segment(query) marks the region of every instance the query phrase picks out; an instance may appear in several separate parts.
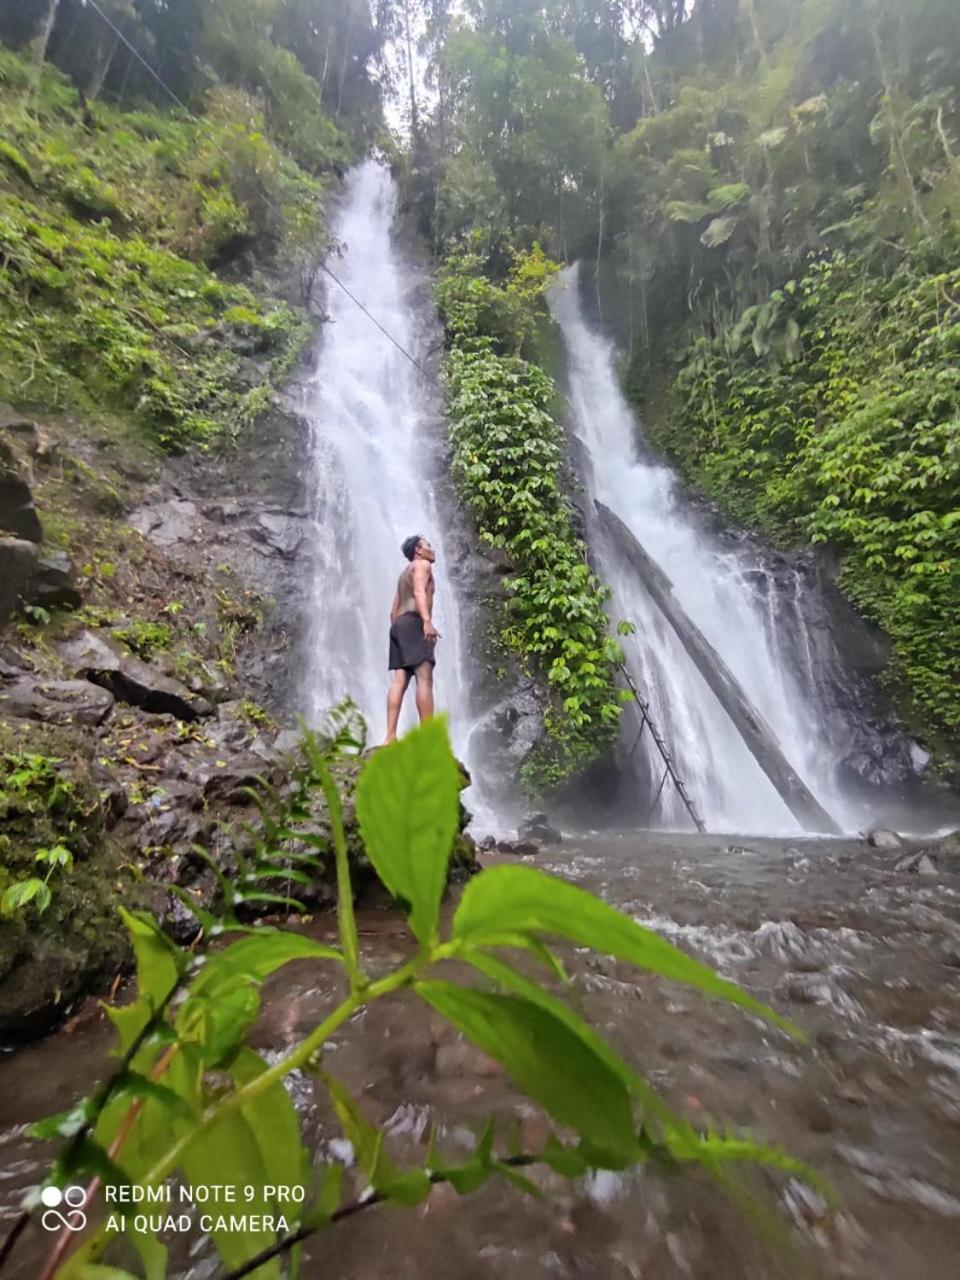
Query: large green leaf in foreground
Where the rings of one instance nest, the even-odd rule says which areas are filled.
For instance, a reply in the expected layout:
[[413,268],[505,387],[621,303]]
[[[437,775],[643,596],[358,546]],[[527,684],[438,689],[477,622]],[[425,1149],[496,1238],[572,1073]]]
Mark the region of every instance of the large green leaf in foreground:
[[579,887],[526,866],[498,866],[486,870],[468,884],[454,918],[454,939],[476,946],[497,945],[507,935],[521,933],[558,935],[575,943],[634,964],[649,971],[686,984],[737,1005],[772,1022],[799,1039],[804,1038],[798,1028],[758,1000],[660,937]]
[[615,1164],[626,1163],[637,1153],[630,1096],[624,1081],[590,1045],[544,1007],[518,996],[493,994],[443,981],[423,981],[416,983],[416,992],[492,1059],[502,1064],[519,1088],[539,1104],[558,1122],[574,1130],[601,1151],[612,1154]]
[[445,719],[439,717],[430,720],[398,741],[377,751],[364,768],[357,787],[356,813],[369,857],[384,884],[405,906],[413,933],[424,943],[435,937],[441,897],[446,879],[447,865],[458,826],[459,769],[449,745]]

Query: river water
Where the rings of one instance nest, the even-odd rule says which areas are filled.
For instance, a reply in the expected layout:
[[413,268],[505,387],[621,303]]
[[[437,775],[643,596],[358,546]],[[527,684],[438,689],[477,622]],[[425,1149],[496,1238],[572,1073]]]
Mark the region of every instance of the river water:
[[[309,1246],[302,1274],[308,1280],[766,1280],[781,1276],[823,1280],[905,1280],[953,1274],[960,1243],[960,875],[898,872],[899,852],[883,853],[852,841],[764,839],[732,845],[717,837],[613,835],[558,847],[538,864],[588,887],[773,1003],[808,1032],[809,1047],[797,1046],[749,1017],[614,962],[565,949],[572,1003],[693,1123],[718,1125],[778,1142],[822,1171],[839,1194],[839,1210],[830,1216],[811,1190],[777,1175],[748,1178],[782,1237],[771,1255],[749,1222],[701,1176],[666,1177],[651,1171],[601,1175],[571,1184],[535,1172],[545,1197],[538,1202],[496,1183],[463,1200],[441,1187],[417,1210],[371,1208]],[[326,1052],[326,1066],[349,1085],[370,1118],[387,1129],[391,1150],[400,1161],[423,1162],[431,1125],[447,1155],[464,1159],[485,1116],[497,1115],[505,1135],[518,1122],[525,1144],[543,1141],[544,1122],[499,1072],[407,993],[376,1004],[340,1030]],[[0,1062],[0,1230],[12,1221],[23,1189],[41,1177],[45,1152],[25,1137],[24,1123],[66,1107],[106,1070],[112,1034],[92,1000],[71,1027]],[[272,1060],[313,1028],[342,993],[337,973],[324,963],[291,965],[266,985],[254,1046]],[[365,964],[374,975],[410,956],[413,947],[397,913],[367,909],[359,917]],[[298,1075],[290,1085],[316,1158],[345,1156],[328,1104],[313,1079]],[[4,1279],[34,1280],[45,1243],[39,1231],[24,1238]],[[204,1242],[194,1238],[175,1273],[184,1280],[210,1280],[216,1273]],[[321,939],[333,937],[329,916],[308,927]],[[359,1195],[363,1181],[350,1174],[346,1190]]]

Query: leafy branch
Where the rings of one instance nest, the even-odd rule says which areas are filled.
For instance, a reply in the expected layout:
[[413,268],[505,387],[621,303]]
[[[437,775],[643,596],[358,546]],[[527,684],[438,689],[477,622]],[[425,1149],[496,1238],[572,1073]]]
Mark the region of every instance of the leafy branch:
[[[653,1160],[665,1168],[697,1163],[723,1182],[725,1165],[746,1160],[814,1181],[816,1176],[787,1154],[739,1135],[699,1134],[669,1111],[643,1078],[562,999],[515,967],[506,953],[524,952],[555,977],[563,971],[547,944],[553,938],[588,947],[740,1006],[797,1037],[796,1028],[750,995],[580,888],[523,865],[485,869],[467,885],[448,929],[440,931],[440,905],[458,822],[459,773],[442,720],[434,720],[367,760],[356,790],[356,811],[368,858],[406,916],[419,948],[411,959],[372,981],[361,971],[345,842],[330,752],[344,747],[344,734],[325,744],[308,738],[306,750],[316,786],[327,801],[341,894],[338,949],[281,928],[242,928],[230,917],[222,949],[208,948],[216,927],[203,931],[204,954],[189,956],[144,915],[125,915],[137,958],[137,997],[132,1005],[109,1010],[120,1037],[120,1066],[88,1103],[39,1127],[38,1134],[70,1136],[50,1176],[59,1185],[90,1175],[98,1184],[156,1188],[175,1173],[188,1185],[225,1182],[248,1190],[243,1204],[260,1225],[243,1230],[210,1230],[229,1280],[254,1272],[278,1280],[277,1260],[315,1232],[384,1201],[416,1205],[441,1181],[465,1195],[495,1175],[536,1193],[519,1169],[543,1162],[566,1177]],[[411,991],[494,1061],[557,1126],[541,1151],[495,1153],[492,1122],[465,1164],[449,1165],[432,1139],[423,1165],[399,1168],[387,1150],[384,1133],[371,1124],[345,1086],[327,1071],[322,1051],[332,1035],[361,1009],[400,990]],[[347,990],[337,1005],[291,1050],[270,1065],[246,1044],[260,1007],[259,988],[266,978],[294,960],[343,967]],[[316,1179],[285,1079],[302,1070],[326,1090],[368,1189],[359,1197],[344,1200],[342,1166],[327,1162]],[[75,1280],[94,1275],[112,1240],[108,1218],[65,1260],[74,1239],[56,1241],[43,1275]],[[128,1216],[124,1235],[136,1247],[148,1280],[166,1275],[166,1246]],[[305,1204],[288,1207],[276,1189],[311,1186]],[[455,960],[470,967],[481,985],[454,980],[446,965]],[[296,835],[296,819],[279,823],[275,834]]]

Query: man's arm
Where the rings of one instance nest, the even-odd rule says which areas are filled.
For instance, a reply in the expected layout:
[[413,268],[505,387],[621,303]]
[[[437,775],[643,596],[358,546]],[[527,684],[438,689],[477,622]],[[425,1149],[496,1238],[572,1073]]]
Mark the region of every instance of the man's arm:
[[413,569],[413,583],[415,603],[424,628],[424,634],[427,639],[435,639],[440,636],[432,622],[428,586],[432,577],[432,570],[430,564],[425,561],[419,560],[414,562]]
[[395,594],[390,613],[390,619],[392,625],[395,621],[399,614],[400,600],[399,589]]

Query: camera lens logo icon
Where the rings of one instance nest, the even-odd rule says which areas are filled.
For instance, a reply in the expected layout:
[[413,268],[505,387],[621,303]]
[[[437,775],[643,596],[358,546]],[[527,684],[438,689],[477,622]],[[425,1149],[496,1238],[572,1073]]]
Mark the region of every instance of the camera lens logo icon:
[[80,1207],[84,1204],[86,1196],[84,1188],[77,1185],[72,1185],[63,1189],[53,1186],[44,1187],[39,1198],[46,1209],[41,1218],[41,1224],[45,1230],[54,1231],[64,1228],[73,1232],[83,1231],[87,1223],[87,1216]]

